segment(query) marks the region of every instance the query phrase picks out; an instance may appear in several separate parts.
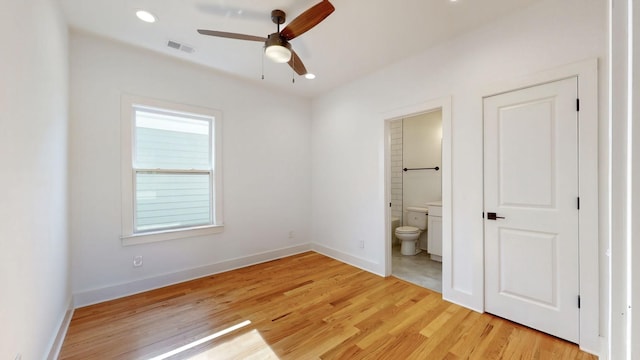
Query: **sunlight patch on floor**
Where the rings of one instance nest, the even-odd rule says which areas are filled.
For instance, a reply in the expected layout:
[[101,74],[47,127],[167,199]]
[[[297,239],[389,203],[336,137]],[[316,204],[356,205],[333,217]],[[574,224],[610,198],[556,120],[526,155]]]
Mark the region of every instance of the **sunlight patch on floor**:
[[189,360],[236,359],[241,359],[279,360],[278,357],[264,340],[256,329],[235,337],[228,341],[189,358]]
[[155,357],[154,357],[149,360],[163,360],[183,352],[227,334],[251,324],[251,321],[247,320],[240,323],[215,333],[206,337],[200,339],[178,348]]

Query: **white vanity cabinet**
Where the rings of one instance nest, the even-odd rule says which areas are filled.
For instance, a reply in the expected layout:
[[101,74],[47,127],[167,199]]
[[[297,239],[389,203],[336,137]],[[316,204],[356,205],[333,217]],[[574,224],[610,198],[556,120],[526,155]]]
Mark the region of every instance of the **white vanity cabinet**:
[[428,216],[428,252],[432,260],[438,261],[442,262],[442,206],[441,202],[427,203],[429,209]]

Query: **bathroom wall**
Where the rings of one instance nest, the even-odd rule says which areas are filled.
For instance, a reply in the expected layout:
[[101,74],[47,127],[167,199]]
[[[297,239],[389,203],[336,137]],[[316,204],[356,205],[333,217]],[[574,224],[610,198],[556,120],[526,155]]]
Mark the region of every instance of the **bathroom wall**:
[[[405,118],[403,122],[403,153],[402,157],[403,168],[421,168],[438,167],[442,168],[441,157],[442,127],[442,112],[440,110]],[[424,206],[429,202],[441,200],[442,196],[441,186],[442,176],[442,171],[426,170],[411,170],[403,173],[403,203],[405,207],[412,206]]]
[[391,121],[390,126],[390,131],[391,141],[390,145],[391,155],[391,184],[392,218],[399,219],[402,223],[403,207],[403,174],[402,170],[403,166],[403,123],[402,119]]

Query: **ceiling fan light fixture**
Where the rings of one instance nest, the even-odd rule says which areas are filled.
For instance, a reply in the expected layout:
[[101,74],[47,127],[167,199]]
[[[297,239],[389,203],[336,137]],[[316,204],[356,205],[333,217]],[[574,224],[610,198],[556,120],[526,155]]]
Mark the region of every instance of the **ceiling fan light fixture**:
[[290,49],[291,45],[287,42],[282,39],[278,33],[274,33],[269,36],[265,44],[265,54],[268,58],[277,63],[284,63],[288,62],[291,58],[292,54]]
[[312,80],[316,78],[316,75],[312,73],[308,73],[304,75],[305,78],[311,80]]

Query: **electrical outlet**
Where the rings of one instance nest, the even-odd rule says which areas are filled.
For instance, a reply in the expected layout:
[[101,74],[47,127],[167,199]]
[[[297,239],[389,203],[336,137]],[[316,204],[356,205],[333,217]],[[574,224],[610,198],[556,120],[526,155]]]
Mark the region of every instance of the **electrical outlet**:
[[364,248],[364,240],[360,240],[359,242],[359,246],[360,248]]
[[295,234],[294,231],[289,231],[288,237],[289,239],[293,239],[295,238]]
[[138,256],[134,256],[133,261],[133,267],[139,267],[143,266],[143,256],[139,255]]

